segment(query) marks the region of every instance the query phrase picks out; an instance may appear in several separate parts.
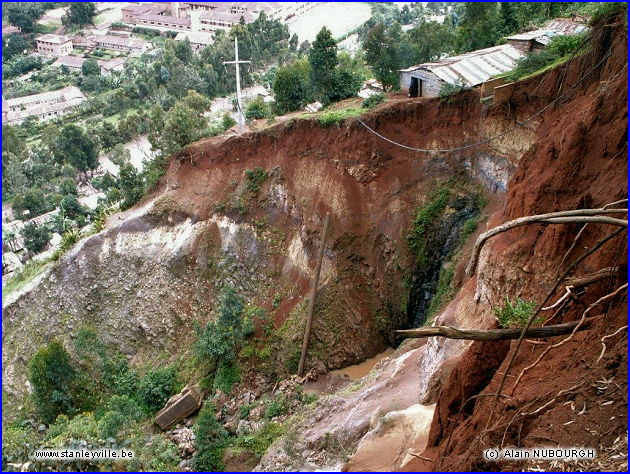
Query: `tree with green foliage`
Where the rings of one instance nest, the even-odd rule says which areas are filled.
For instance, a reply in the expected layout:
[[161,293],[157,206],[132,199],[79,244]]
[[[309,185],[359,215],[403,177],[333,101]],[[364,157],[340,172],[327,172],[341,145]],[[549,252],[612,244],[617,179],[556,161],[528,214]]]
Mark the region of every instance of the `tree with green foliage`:
[[338,64],[337,50],[337,46],[330,30],[324,26],[318,33],[309,53],[310,75],[313,88],[318,98],[326,102],[328,96],[335,86],[335,79],[334,72]]
[[176,375],[174,368],[169,368],[157,368],[147,373],[140,381],[138,389],[138,395],[149,411],[153,413],[161,409],[172,394]]
[[127,209],[140,200],[144,191],[142,177],[129,162],[121,167],[117,184],[117,186],[120,190],[124,199],[122,206],[125,209]]
[[9,152],[16,156],[21,156],[26,150],[26,145],[16,132],[15,127],[9,124],[2,124],[2,153]]
[[[452,52],[455,40],[455,36],[453,32],[447,25],[434,22],[430,22],[420,21],[416,26],[407,32],[408,43],[413,46],[413,64],[420,64],[438,59],[444,54],[448,54]],[[404,62],[401,67],[408,67],[412,65]]]
[[381,82],[386,91],[398,86],[398,69],[400,69],[400,55],[399,48],[400,36],[394,37],[388,35],[384,25],[379,23],[371,29],[370,29],[363,44],[363,48],[365,51],[365,58],[373,73],[375,78]]
[[501,2],[500,4],[499,11],[501,23],[501,35],[506,36],[518,32],[519,25],[518,18],[518,13],[515,6],[512,2]]
[[464,5],[463,17],[459,23],[456,33],[455,44],[455,48],[458,53],[464,53],[486,48],[494,45],[500,36],[499,29],[498,3],[494,2],[466,2]]
[[165,114],[164,125],[159,143],[159,147],[165,154],[172,154],[201,137],[201,132],[205,129],[207,122],[203,114],[188,107],[184,101],[176,102],[174,107]]
[[97,12],[96,5],[94,2],[71,2],[66,13],[62,18],[62,24],[67,27],[75,25],[78,26],[92,25]]
[[33,222],[30,222],[21,229],[21,234],[24,240],[24,244],[27,249],[28,250],[34,253],[39,253],[44,250],[51,238],[51,233],[44,225],[40,226]]
[[234,359],[240,346],[248,335],[253,334],[253,322],[251,316],[243,314],[244,306],[243,299],[232,286],[227,286],[222,290],[217,320],[208,322],[202,330],[198,322],[195,323],[195,329],[198,339],[193,346],[193,352],[202,360],[210,358],[215,360],[230,361]]
[[30,360],[28,367],[28,378],[32,388],[32,398],[41,418],[44,423],[53,423],[59,414],[71,414],[76,411],[73,402],[73,393],[75,386],[75,374],[69,354],[59,340],[54,340],[37,351]]
[[26,53],[30,47],[29,42],[21,35],[17,34],[13,34],[6,39],[3,36],[3,46],[2,50],[3,60],[7,60],[12,58],[13,56]]
[[30,189],[24,194],[22,202],[20,207],[14,205],[14,209],[23,213],[23,211],[28,210],[27,216],[30,218],[43,214],[49,210],[49,205],[42,190],[35,187]]
[[85,76],[96,75],[100,75],[101,71],[100,67],[95,59],[91,58],[85,61],[84,61],[81,67],[82,73]]
[[10,24],[20,29],[24,33],[31,33],[35,31],[37,20],[44,14],[44,10],[39,2],[15,2],[13,3],[8,3],[7,12],[7,19]]
[[63,211],[65,217],[71,219],[76,219],[84,214],[84,210],[78,200],[76,195],[68,194],[62,199],[60,203],[60,207]]
[[24,193],[27,188],[27,178],[22,168],[22,164],[19,157],[7,152],[2,154],[2,190],[3,200],[14,195]]
[[98,153],[94,141],[79,127],[70,123],[64,127],[55,141],[54,156],[57,163],[68,163],[81,172],[90,169],[95,169],[98,165]]
[[59,184],[59,193],[65,196],[70,195],[78,196],[78,189],[75,180],[70,178],[66,178]]
[[276,101],[275,107],[279,114],[282,114],[300,109],[310,102],[311,98],[310,79],[310,63],[305,59],[294,61],[290,66],[282,67],[278,70],[273,87]]
[[204,472],[218,472],[224,470],[223,457],[229,434],[216,419],[216,407],[210,403],[205,403],[203,407],[200,411],[193,429],[195,436],[195,454],[192,460],[192,465],[195,471]]

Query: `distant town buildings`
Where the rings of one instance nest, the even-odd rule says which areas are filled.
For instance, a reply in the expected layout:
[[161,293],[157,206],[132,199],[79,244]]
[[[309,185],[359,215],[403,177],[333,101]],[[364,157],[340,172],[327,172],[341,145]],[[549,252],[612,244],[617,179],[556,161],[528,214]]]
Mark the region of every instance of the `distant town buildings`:
[[73,49],[72,40],[65,36],[51,34],[47,34],[36,38],[37,51],[41,55],[47,57],[56,57],[70,54]]
[[147,41],[137,38],[129,38],[117,36],[103,35],[98,35],[94,37],[94,44],[100,47],[115,50],[130,52],[142,53],[148,50],[152,46]]
[[[51,66],[58,67],[66,66],[70,71],[77,72],[81,72],[83,63],[88,60],[87,58],[72,56],[60,56]],[[101,60],[96,60],[101,69],[101,75],[108,76],[115,71],[123,71],[126,60],[123,58],[115,58],[109,61]]]
[[33,116],[37,117],[40,121],[45,121],[66,114],[71,109],[87,99],[77,86],[70,86],[59,90],[11,99],[2,99],[2,123],[17,124],[21,123],[28,117]]
[[142,4],[130,4],[122,9],[122,21],[130,25],[135,25],[163,30],[199,32],[208,32],[212,33],[219,29],[229,29],[243,18],[246,23],[251,23],[264,11],[268,19],[286,20],[325,2],[171,2],[167,4],[146,3]]
[[176,41],[183,41],[188,39],[190,43],[192,51],[197,54],[201,52],[205,47],[213,43],[213,35],[206,33],[181,32],[173,39]]

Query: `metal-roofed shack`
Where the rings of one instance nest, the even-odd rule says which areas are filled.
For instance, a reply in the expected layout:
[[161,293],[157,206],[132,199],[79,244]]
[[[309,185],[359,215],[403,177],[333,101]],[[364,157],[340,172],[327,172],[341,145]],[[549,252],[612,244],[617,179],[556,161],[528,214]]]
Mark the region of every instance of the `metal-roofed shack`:
[[454,56],[400,70],[400,90],[408,90],[410,97],[437,97],[443,86],[447,84],[454,85],[460,83],[471,88],[481,84],[486,81],[492,76],[510,71],[516,67],[516,61],[525,55],[511,45],[501,45]]

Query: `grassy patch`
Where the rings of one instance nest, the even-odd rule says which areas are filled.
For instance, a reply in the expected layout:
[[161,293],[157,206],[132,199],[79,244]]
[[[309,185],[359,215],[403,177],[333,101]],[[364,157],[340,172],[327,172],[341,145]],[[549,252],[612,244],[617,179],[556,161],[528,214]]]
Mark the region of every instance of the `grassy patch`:
[[6,297],[6,296],[20,289],[21,289],[33,280],[47,268],[51,266],[50,260],[30,260],[23,268],[7,281],[2,290],[3,303]]
[[446,269],[442,267],[440,271],[436,292],[432,299],[426,314],[426,325],[431,325],[431,317],[449,301],[451,300],[455,292],[451,285],[454,275],[455,265],[453,261]]
[[342,120],[360,115],[364,112],[361,108],[350,107],[342,110],[337,110],[323,113],[319,115],[317,119],[319,124],[322,128],[326,128],[334,125],[338,125]]
[[[536,305],[536,301],[525,301],[518,297],[516,297],[513,303],[506,295],[504,298],[505,305],[501,308],[495,308],[494,311],[500,327],[505,328],[509,328],[510,326],[523,327],[526,325],[529,319],[533,314]],[[533,324],[539,324],[543,321],[542,317],[534,319]]]
[[420,208],[416,208],[415,216],[407,236],[408,245],[415,256],[418,264],[425,265],[428,261],[427,249],[428,231],[435,219],[443,212],[446,207],[451,194],[449,187],[442,185],[429,193],[425,205]]
[[253,453],[259,457],[263,456],[274,441],[286,433],[286,426],[272,422],[268,422],[263,425],[263,427],[250,435],[247,435],[237,438],[236,445],[238,447],[246,449]]

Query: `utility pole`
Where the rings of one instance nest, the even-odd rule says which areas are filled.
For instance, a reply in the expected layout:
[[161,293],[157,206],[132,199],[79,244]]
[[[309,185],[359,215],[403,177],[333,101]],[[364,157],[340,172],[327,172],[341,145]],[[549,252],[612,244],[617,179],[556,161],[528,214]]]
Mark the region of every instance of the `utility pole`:
[[243,131],[243,126],[244,120],[241,97],[240,74],[240,70],[239,65],[249,63],[252,61],[239,61],[238,50],[238,39],[235,35],[235,61],[227,61],[223,62],[223,65],[230,64],[235,64],[236,68],[236,78],[237,96],[238,118],[238,127],[239,135],[241,135]]
[[307,350],[308,348],[313,316],[315,300],[316,296],[325,247],[325,243],[330,221],[330,213],[327,213],[325,219],[316,265],[315,273],[312,284],[308,310],[306,328],[304,336],[302,349],[298,369],[298,376],[302,377],[305,365]]

